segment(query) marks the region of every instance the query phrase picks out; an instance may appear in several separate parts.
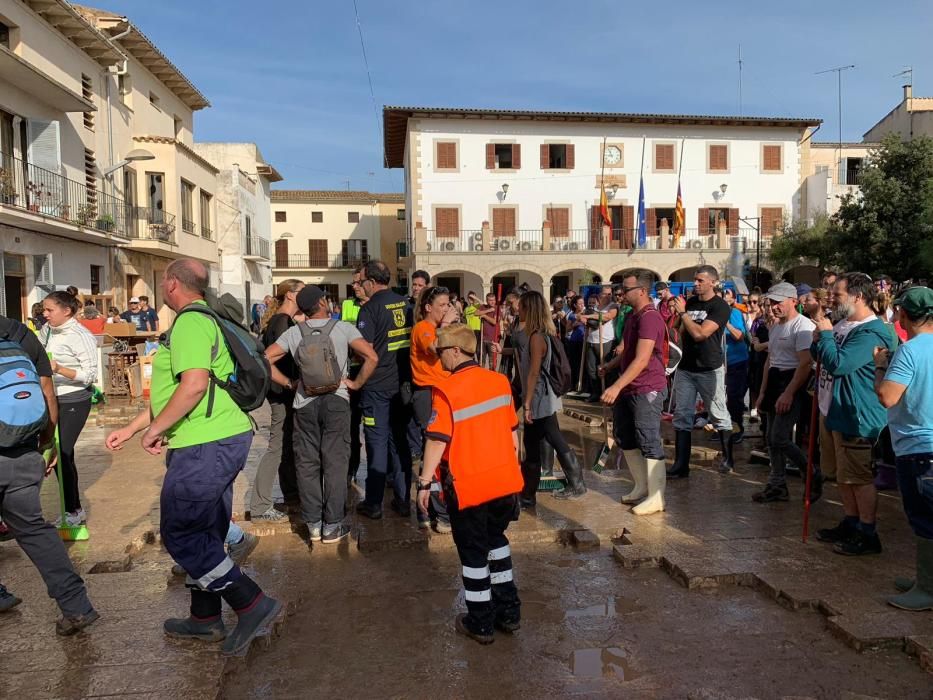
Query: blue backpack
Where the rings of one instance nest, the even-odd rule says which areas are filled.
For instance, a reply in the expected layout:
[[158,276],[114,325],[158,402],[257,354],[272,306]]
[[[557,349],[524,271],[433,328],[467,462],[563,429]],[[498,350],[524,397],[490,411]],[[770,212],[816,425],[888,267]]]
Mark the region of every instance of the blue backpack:
[[49,417],[45,399],[37,370],[32,360],[22,347],[21,342],[31,331],[23,324],[13,321],[5,337],[0,338],[0,448],[9,448],[25,444],[45,427]]

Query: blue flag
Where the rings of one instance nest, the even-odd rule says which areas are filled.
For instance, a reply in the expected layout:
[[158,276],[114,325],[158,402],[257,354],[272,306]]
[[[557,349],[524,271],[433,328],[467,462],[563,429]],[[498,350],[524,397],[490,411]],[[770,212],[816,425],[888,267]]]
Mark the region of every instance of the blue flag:
[[644,248],[646,245],[647,233],[645,207],[644,194],[644,186],[643,177],[641,177],[640,184],[638,210],[638,233],[637,237],[638,247]]

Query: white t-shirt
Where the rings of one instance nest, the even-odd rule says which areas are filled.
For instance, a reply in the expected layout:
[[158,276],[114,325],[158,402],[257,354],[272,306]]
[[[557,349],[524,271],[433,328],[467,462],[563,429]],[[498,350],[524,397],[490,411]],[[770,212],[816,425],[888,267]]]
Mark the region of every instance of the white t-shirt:
[[[818,403],[820,412],[824,417],[827,416],[832,400],[833,383],[834,379],[832,375],[821,365],[818,386]],[[873,315],[861,321],[855,321],[843,320],[835,324],[832,329],[833,335],[837,348],[841,347],[849,333],[855,328],[860,325],[877,318]]]
[[[615,318],[604,322],[599,329],[594,329],[589,331],[587,337],[587,343],[599,344],[601,339],[603,344],[612,342],[615,338],[614,328]],[[587,313],[596,313],[601,311],[604,319],[611,310],[619,308],[617,304],[611,302],[605,306],[591,311],[587,311]]]
[[768,347],[770,366],[783,370],[795,369],[799,366],[798,352],[809,349],[812,343],[815,325],[808,317],[798,314],[795,318],[789,321],[777,323],[770,329]]

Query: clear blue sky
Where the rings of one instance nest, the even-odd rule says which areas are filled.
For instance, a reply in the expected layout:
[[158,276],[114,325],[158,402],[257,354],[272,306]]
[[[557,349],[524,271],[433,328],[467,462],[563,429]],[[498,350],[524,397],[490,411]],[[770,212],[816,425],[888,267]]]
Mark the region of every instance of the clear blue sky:
[[253,141],[286,178],[277,188],[345,189],[402,190],[401,173],[382,169],[381,112],[382,104],[601,111],[718,114],[738,114],[738,45],[743,46],[743,114],[823,118],[824,124],[816,140],[835,141],[838,133],[836,75],[814,75],[815,71],[852,63],[858,66],[843,75],[843,139],[855,141],[900,100],[902,79],[891,76],[912,64],[915,95],[933,94],[933,43],[929,39],[933,10],[929,0],[786,2],[751,0],[632,2],[605,0],[357,0],[379,115],[374,113],[351,0],[267,0],[261,3],[238,0],[91,0],[89,4],[128,15],[211,101],[212,107],[196,114],[196,140]]

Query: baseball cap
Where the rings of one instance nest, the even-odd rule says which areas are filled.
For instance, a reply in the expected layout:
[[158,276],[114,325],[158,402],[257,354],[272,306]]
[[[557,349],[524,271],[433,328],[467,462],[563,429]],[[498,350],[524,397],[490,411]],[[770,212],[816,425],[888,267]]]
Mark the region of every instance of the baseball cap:
[[897,297],[893,304],[895,306],[903,308],[910,317],[915,318],[933,314],[933,290],[927,287],[917,286],[907,289]]
[[796,286],[797,295],[802,296],[808,294],[812,291],[812,287],[805,283],[801,283]]
[[140,299],[137,297],[133,297],[129,299],[129,304],[136,304],[140,303]]
[[773,285],[764,296],[769,299],[780,302],[789,299],[797,300],[798,296],[797,289],[791,284],[787,282],[780,282],[780,283]]
[[312,314],[316,312],[318,308],[320,300],[327,295],[320,287],[313,285],[307,285],[300,290],[296,296],[296,302],[302,312],[306,314]]
[[464,324],[453,324],[440,328],[437,332],[437,337],[436,346],[438,350],[451,347],[458,347],[466,353],[472,355],[476,353],[476,337],[473,331],[469,327]]

